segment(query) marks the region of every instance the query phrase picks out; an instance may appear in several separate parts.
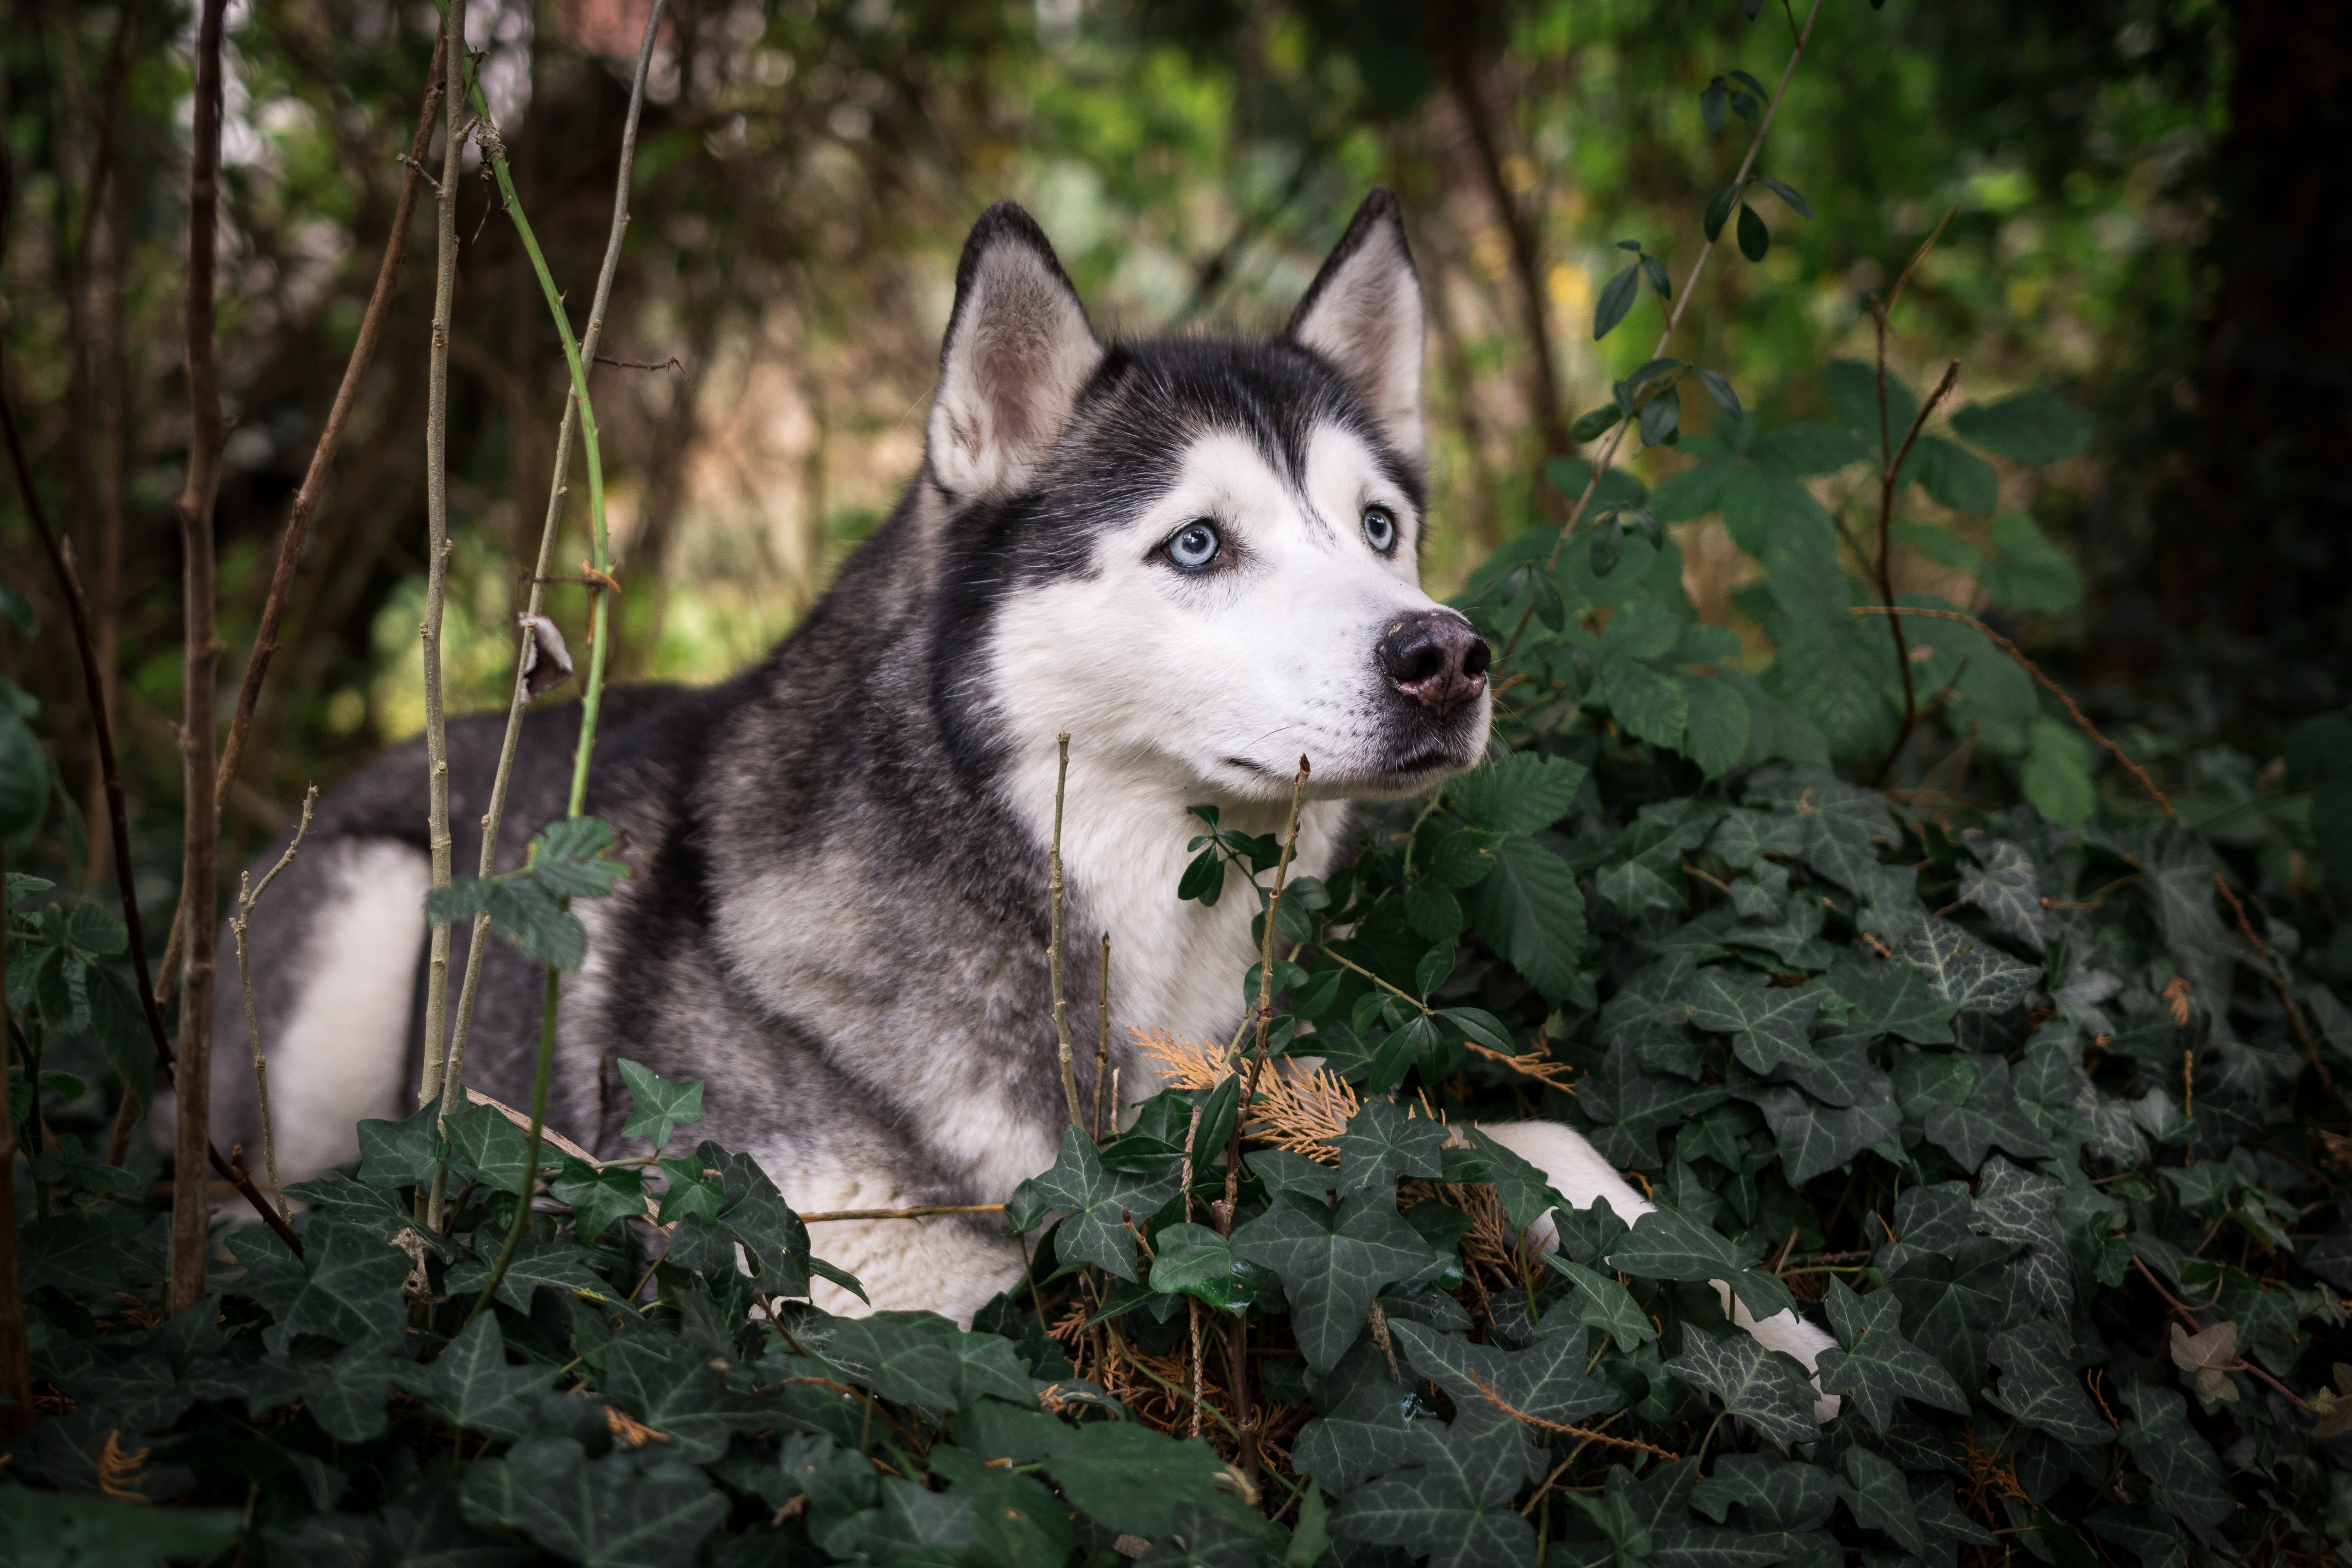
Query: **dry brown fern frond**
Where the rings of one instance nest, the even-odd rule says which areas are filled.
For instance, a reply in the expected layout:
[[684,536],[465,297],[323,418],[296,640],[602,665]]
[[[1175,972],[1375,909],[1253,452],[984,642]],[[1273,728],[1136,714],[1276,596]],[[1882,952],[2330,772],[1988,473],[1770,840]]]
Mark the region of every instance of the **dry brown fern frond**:
[[125,1452],[120,1446],[118,1430],[110,1428],[92,1457],[97,1483],[101,1492],[110,1499],[145,1505],[152,1500],[136,1489],[145,1478],[145,1466],[152,1450],[141,1448]]
[[[1242,1119],[1244,1136],[1330,1163],[1339,1157],[1332,1142],[1361,1106],[1355,1090],[1336,1075],[1320,1070],[1309,1074],[1275,1065],[1260,1075],[1255,1099]],[[1167,1030],[1129,1028],[1130,1038],[1139,1051],[1160,1066],[1164,1082],[1178,1089],[1199,1090],[1213,1088],[1234,1071],[1220,1045],[1181,1038]]]

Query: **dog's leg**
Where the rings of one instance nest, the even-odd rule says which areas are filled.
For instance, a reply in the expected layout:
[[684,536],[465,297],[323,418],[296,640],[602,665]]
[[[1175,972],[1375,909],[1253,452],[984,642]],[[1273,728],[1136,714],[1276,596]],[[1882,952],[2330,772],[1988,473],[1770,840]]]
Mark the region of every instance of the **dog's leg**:
[[[364,1118],[398,1118],[410,1110],[404,1091],[416,973],[427,933],[423,903],[430,885],[430,862],[422,852],[383,839],[329,842],[306,851],[256,915],[253,950],[278,1169],[286,1181],[303,1180],[357,1155],[356,1123]],[[241,1107],[252,1099],[252,1065],[240,999],[232,1014],[227,1004],[236,987],[233,945],[224,934],[224,997],[215,1047],[215,1122],[244,1119]],[[258,1166],[257,1124],[231,1134],[247,1143],[247,1165]]]
[[[1635,1190],[1578,1132],[1559,1123],[1531,1122],[1481,1125],[1480,1130],[1542,1171],[1551,1186],[1579,1209],[1590,1207],[1597,1198],[1606,1198],[1613,1211],[1628,1223],[1656,1207]],[[1711,1282],[1734,1321],[1766,1347],[1790,1354],[1813,1374],[1820,1354],[1837,1343],[1829,1333],[1788,1310],[1759,1322],[1721,1281]],[[1542,1250],[1557,1250],[1559,1236],[1549,1212],[1528,1230],[1530,1237]],[[1837,1396],[1821,1395],[1816,1403],[1816,1419],[1824,1423],[1836,1416],[1842,1403]]]

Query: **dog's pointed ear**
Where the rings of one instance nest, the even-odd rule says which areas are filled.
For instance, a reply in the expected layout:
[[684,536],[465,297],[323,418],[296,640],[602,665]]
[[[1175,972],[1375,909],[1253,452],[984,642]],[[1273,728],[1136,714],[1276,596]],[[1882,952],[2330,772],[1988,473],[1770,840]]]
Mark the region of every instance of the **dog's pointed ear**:
[[1324,356],[1340,371],[1365,402],[1385,438],[1402,454],[1418,462],[1426,447],[1421,398],[1425,326],[1423,298],[1394,194],[1378,187],[1367,196],[1294,313],[1286,333],[1288,339]]
[[932,476],[943,488],[962,498],[1003,492],[1015,487],[1051,445],[1103,353],[1086,312],[1044,233],[1024,210],[1002,202],[984,213],[970,235],[959,263],[954,307],[942,350],[940,376],[927,430],[928,459]]

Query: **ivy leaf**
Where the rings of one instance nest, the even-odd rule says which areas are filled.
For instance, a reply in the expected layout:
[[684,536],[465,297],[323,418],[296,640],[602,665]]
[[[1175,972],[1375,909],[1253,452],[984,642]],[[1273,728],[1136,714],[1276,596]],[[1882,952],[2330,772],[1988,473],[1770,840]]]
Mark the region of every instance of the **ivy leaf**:
[[1225,1487],[1225,1463],[1203,1441],[1174,1439],[1135,1423],[1092,1423],[1081,1436],[1066,1428],[1042,1458],[1046,1472],[1076,1509],[1109,1531],[1164,1538],[1171,1530],[1178,1509],[1188,1505],[1212,1517],[1240,1523],[1245,1504]]
[[1982,1165],[1995,1144],[2023,1158],[2047,1158],[2053,1151],[2010,1085],[2008,1062],[1998,1055],[1978,1055],[1977,1078],[1967,1100],[1958,1105],[1937,1103],[1926,1111],[1922,1124],[1927,1139],[1950,1153],[1970,1172]]
[[1954,413],[1951,428],[1964,439],[2020,465],[2037,465],[2059,462],[2078,455],[2087,444],[2095,426],[2092,418],[2047,392],[2033,390],[1989,404],[1969,403]]
[[496,1313],[478,1313],[471,1322],[428,1365],[402,1374],[401,1385],[422,1399],[436,1417],[455,1427],[512,1442],[529,1437],[535,1430],[538,1396],[553,1385],[554,1374],[545,1366],[509,1366]]
[[1843,1493],[1858,1523],[1885,1531],[1916,1557],[1925,1557],[1928,1544],[1901,1470],[1891,1460],[1864,1448],[1857,1447],[1847,1449],[1843,1461],[1851,1484]]
[[1874,1432],[1885,1436],[1894,1416],[1897,1398],[1907,1398],[1965,1416],[1969,1400],[1946,1369],[1900,1333],[1901,1304],[1891,1291],[1880,1290],[1860,1297],[1841,1280],[1832,1277],[1823,1301],[1841,1346],[1822,1351],[1816,1370],[1822,1390],[1849,1396]]
[[1991,1342],[1990,1359],[2003,1370],[1997,1387],[1985,1393],[1986,1401],[2027,1427],[2035,1427],[2070,1444],[2098,1449],[2113,1438],[2113,1431],[2097,1414],[2086,1391],[2073,1371],[2068,1345],[2061,1340],[2057,1329],[2045,1321],[2036,1320],[2009,1329]]
[[699,1081],[668,1082],[633,1061],[618,1059],[617,1063],[634,1108],[622,1131],[622,1137],[647,1139],[656,1153],[666,1147],[676,1127],[699,1122],[705,1115],[702,1106],[703,1083]]
[[1733,1242],[1710,1227],[1674,1209],[1657,1208],[1636,1218],[1630,1232],[1614,1245],[1605,1260],[1612,1268],[1644,1278],[1695,1282],[1720,1281],[1727,1284],[1758,1321],[1794,1307],[1794,1300],[1779,1279],[1748,1267],[1762,1257],[1762,1244],[1753,1241]]
[[394,1187],[432,1181],[444,1153],[444,1142],[436,1125],[440,1105],[437,1098],[402,1121],[362,1120],[356,1128],[362,1161],[358,1179],[372,1186]]
[[1447,1141],[1447,1128],[1426,1119],[1408,1118],[1391,1101],[1378,1097],[1367,1100],[1332,1143],[1341,1156],[1339,1191],[1344,1195],[1369,1189],[1390,1194],[1400,1176],[1436,1178],[1444,1173],[1439,1153]]
[[657,1162],[659,1168],[670,1178],[660,1201],[659,1217],[661,1223],[669,1224],[690,1215],[714,1226],[725,1203],[724,1191],[698,1154],[684,1158],[666,1158]]
[[1415,1370],[1443,1386],[1461,1407],[1492,1403],[1487,1392],[1523,1416],[1566,1424],[1612,1409],[1623,1402],[1624,1394],[1613,1385],[1587,1373],[1589,1336],[1583,1329],[1555,1333],[1519,1351],[1507,1351],[1442,1333],[1423,1323],[1399,1317],[1391,1319],[1390,1331]]
[[1495,869],[1468,893],[1464,903],[1474,925],[1547,999],[1556,1002],[1567,997],[1577,984],[1576,966],[1587,945],[1583,895],[1567,862],[1532,839],[1514,832],[1496,846]]
[[1539,1336],[1560,1332],[1570,1323],[1596,1328],[1612,1336],[1621,1351],[1630,1354],[1640,1344],[1658,1338],[1659,1331],[1621,1282],[1561,1254],[1547,1259],[1548,1267],[1560,1273],[1574,1288],[1573,1292],[1547,1310],[1536,1326]]
[[1479,1128],[1473,1127],[1467,1132],[1468,1148],[1450,1147],[1442,1150],[1442,1180],[1452,1185],[1490,1185],[1503,1207],[1507,1222],[1517,1231],[1535,1227],[1548,1212],[1569,1207],[1564,1197],[1555,1191],[1541,1170]]
[[547,1551],[567,1561],[614,1568],[687,1568],[695,1562],[702,1541],[721,1524],[730,1510],[727,1498],[698,1470],[675,1468],[651,1474],[590,1467],[579,1440],[540,1437],[520,1442],[505,1456],[478,1459],[466,1468],[461,1485],[464,1512],[474,1522],[520,1530]]
[[1407,1431],[1407,1449],[1413,1461],[1349,1492],[1331,1513],[1330,1532],[1340,1539],[1405,1548],[1435,1568],[1534,1568],[1538,1557],[1534,1530],[1511,1506],[1526,1479],[1528,1449],[1511,1423],[1482,1421],[1465,1416],[1445,1427],[1433,1420],[1415,1422]]
[[1741,1062],[1759,1074],[1769,1074],[1784,1066],[1809,1068],[1817,1064],[1806,1035],[1828,992],[1822,986],[1774,987],[1766,976],[1707,967],[1694,977],[1686,1009],[1691,1020],[1705,1029],[1733,1034],[1733,1051]]
[[317,1335],[348,1345],[397,1341],[406,1330],[406,1313],[399,1291],[413,1265],[408,1255],[364,1229],[323,1217],[312,1222],[304,1234],[305,1255],[298,1259],[275,1234],[265,1229],[236,1231],[226,1243],[247,1270],[247,1288],[276,1318],[268,1338],[278,1348],[298,1335]]
[[[1445,803],[1473,827],[1490,831],[1454,852],[1465,856],[1497,849],[1500,834],[1532,834],[1552,826],[1570,811],[1589,774],[1581,764],[1557,758],[1544,758],[1528,752],[1515,752],[1500,761],[1460,776],[1446,787]],[[1455,888],[1474,885],[1479,879],[1449,873],[1444,879]],[[1451,835],[1440,844],[1438,865],[1446,864],[1444,845],[1459,835]]]
[[2212,1448],[2188,1420],[2186,1396],[2178,1390],[2153,1384],[2118,1380],[2115,1388],[2134,1416],[2122,1427],[2120,1439],[2152,1484],[2149,1500],[2210,1542],[2217,1528],[2237,1511],[2237,1503]]
[[1392,1191],[1369,1191],[1343,1197],[1336,1207],[1313,1207],[1289,1193],[1277,1196],[1266,1213],[1236,1229],[1230,1239],[1234,1256],[1275,1271],[1293,1309],[1293,1329],[1310,1368],[1320,1373],[1335,1365],[1366,1323],[1372,1301],[1382,1287],[1414,1277],[1437,1260],[1427,1244],[1398,1213]]
[[595,1242],[615,1220],[642,1217],[646,1213],[642,1169],[625,1166],[598,1167],[568,1156],[550,1189],[554,1199],[572,1207],[577,1238],[583,1242]]
[[1790,1356],[1768,1350],[1747,1333],[1735,1332],[1721,1340],[1686,1327],[1682,1354],[1664,1364],[1665,1369],[1685,1383],[1717,1396],[1727,1412],[1747,1419],[1764,1438],[1781,1448],[1815,1440],[1821,1433],[1814,1414],[1816,1397],[1802,1367]]
[[1916,1043],[1948,1046],[1954,1042],[1953,1023],[1959,1010],[1958,1005],[1936,995],[1928,973],[1910,965],[1864,960],[1858,963],[1841,962],[1828,976],[1829,987],[1853,1006],[1846,1027],[1873,1036],[1888,1035]]
[[1799,1186],[1819,1176],[1843,1166],[1868,1147],[1899,1148],[1902,1118],[1886,1076],[1873,1070],[1877,1082],[1847,1107],[1826,1106],[1794,1087],[1779,1087],[1758,1095],[1755,1101],[1773,1135],[1790,1184]]
[[1971,1236],[1951,1242],[1948,1255],[1905,1248],[1899,1260],[1888,1258],[1879,1264],[1901,1309],[1901,1321],[1910,1326],[1910,1339],[1937,1359],[1960,1388],[1980,1387],[1990,1340],[2001,1318],[2004,1291],[2003,1275],[2017,1249],[2012,1243]]
[[1181,1174],[1171,1169],[1153,1176],[1108,1171],[1103,1166],[1093,1142],[1078,1128],[1066,1128],[1055,1166],[1022,1184],[1006,1207],[1006,1221],[1019,1230],[1031,1229],[1055,1209],[1068,1211],[1057,1234],[1058,1255],[1066,1262],[1092,1263],[1129,1282],[1137,1282],[1135,1238],[1127,1228],[1125,1217],[1131,1212],[1140,1223],[1177,1195]]
[[[568,1296],[606,1304],[617,1303],[622,1292],[588,1268],[586,1249],[570,1242],[525,1237],[501,1281],[498,1299],[520,1312],[530,1312],[533,1291],[543,1284]],[[478,1255],[450,1269],[446,1286],[455,1297],[476,1293],[489,1281],[492,1261]]]
[[[1207,1226],[1186,1223],[1160,1228],[1154,1239],[1156,1256],[1150,1275],[1150,1289],[1158,1292],[1190,1294],[1223,1311],[1239,1311],[1254,1302],[1263,1272],[1256,1265],[1235,1260],[1227,1239]],[[1266,1153],[1253,1153],[1250,1163],[1255,1173]]]
[[463,1177],[481,1182],[499,1191],[518,1195],[522,1194],[530,1145],[523,1130],[516,1127],[499,1110],[486,1104],[475,1104],[452,1113],[446,1124],[450,1167]]
[[144,1507],[102,1496],[74,1496],[14,1487],[0,1490],[0,1551],[13,1563],[113,1568],[144,1568],[164,1561],[204,1562],[223,1556],[245,1531],[246,1518],[239,1510]]
[[1949,921],[1930,917],[1893,956],[1891,961],[1914,967],[1927,977],[1930,995],[1954,1004],[1962,1011],[2002,1012],[2024,1003],[2042,984],[2042,971],[1983,944]]
[[2238,1358],[2238,1324],[2227,1321],[2216,1323],[2191,1336],[2178,1323],[2171,1324],[2169,1350],[2173,1362],[2182,1370],[2192,1374],[2199,1396],[2209,1404],[2236,1401],[2240,1396],[2227,1374]]

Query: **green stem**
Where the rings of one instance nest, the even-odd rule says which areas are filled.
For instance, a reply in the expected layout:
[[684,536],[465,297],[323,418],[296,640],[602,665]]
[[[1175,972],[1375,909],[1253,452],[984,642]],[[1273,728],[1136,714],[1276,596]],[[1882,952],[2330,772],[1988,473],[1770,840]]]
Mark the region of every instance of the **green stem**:
[[1423,1001],[1347,958],[1328,946],[1322,950],[1323,954],[1416,1009],[1425,1017],[1434,1017],[1434,1010]]
[[540,1161],[560,994],[560,971],[551,964],[546,970],[539,1050],[534,1079],[530,1134],[527,1143],[526,1164],[515,1215],[499,1258],[481,1294],[467,1315],[467,1324],[490,1304],[510,1267],[529,1226]]

